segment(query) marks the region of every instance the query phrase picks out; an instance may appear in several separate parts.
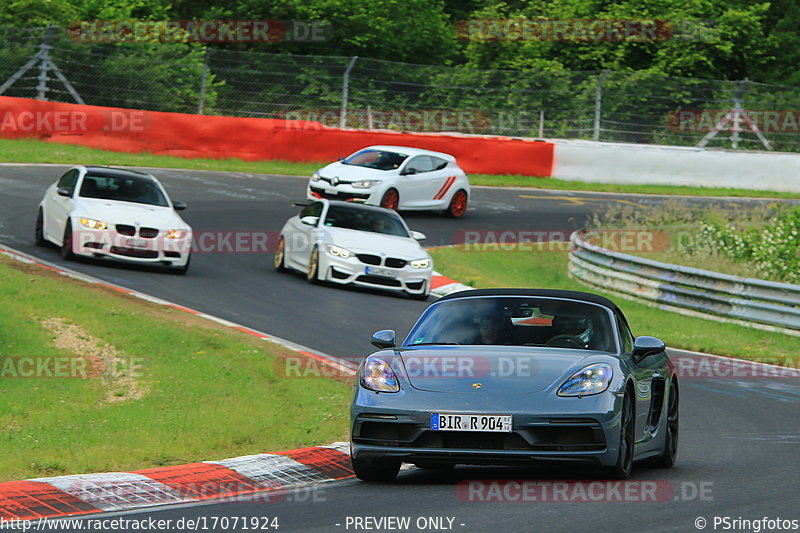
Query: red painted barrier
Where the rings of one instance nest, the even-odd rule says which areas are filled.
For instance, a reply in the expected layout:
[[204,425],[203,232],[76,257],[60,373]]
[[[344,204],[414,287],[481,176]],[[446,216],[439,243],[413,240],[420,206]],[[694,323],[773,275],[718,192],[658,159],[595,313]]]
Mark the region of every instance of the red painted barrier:
[[498,174],[515,174],[544,177],[552,175],[553,143],[501,137],[381,131],[347,130],[326,127],[318,122],[183,114],[81,105],[0,96],[0,138],[36,138],[56,143],[73,144],[121,152],[136,153],[143,152],[189,158],[237,158],[245,160],[331,161],[369,145],[382,144],[424,148],[453,154],[467,173]]

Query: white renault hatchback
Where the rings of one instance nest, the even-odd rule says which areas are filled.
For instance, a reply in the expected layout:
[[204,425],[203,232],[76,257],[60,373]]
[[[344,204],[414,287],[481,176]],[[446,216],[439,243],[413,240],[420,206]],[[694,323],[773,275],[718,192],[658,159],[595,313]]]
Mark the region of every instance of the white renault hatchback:
[[279,272],[291,269],[304,273],[311,282],[326,281],[406,292],[411,298],[424,299],[429,295],[433,264],[432,258],[419,243],[426,235],[410,230],[397,212],[382,208],[322,199],[305,204],[300,214],[289,219],[282,228],[274,259],[274,266]]
[[159,264],[173,268],[183,274],[189,267],[192,238],[191,227],[175,212],[186,208],[186,204],[171,201],[165,190],[153,175],[133,171],[105,167],[77,166],[67,171],[59,180],[48,188],[38,208],[35,232],[36,245],[43,245],[50,242],[60,247],[63,258],[68,259],[77,256],[112,259],[129,262]]
[[314,173],[308,185],[307,194],[309,199],[330,199],[364,203],[397,210],[440,210],[453,217],[462,217],[466,210],[470,192],[469,179],[451,155],[422,149],[394,146],[370,146],[325,167]]

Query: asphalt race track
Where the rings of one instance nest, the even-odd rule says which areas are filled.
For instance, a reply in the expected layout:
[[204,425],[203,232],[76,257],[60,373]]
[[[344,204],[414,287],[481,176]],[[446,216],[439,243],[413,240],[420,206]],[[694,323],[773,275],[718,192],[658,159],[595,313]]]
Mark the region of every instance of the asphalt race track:
[[[472,502],[456,489],[462,480],[518,480],[585,479],[582,471],[462,467],[451,472],[403,471],[395,484],[375,485],[352,481],[321,490],[312,495],[289,495],[276,503],[215,503],[126,513],[125,518],[185,518],[203,516],[278,517],[281,531],[366,531],[347,526],[347,516],[410,516],[412,526],[419,517],[450,517],[455,531],[696,531],[695,520],[701,516],[708,521],[705,529],[714,530],[712,517],[800,519],[798,492],[800,436],[800,386],[797,379],[756,378],[744,379],[685,378],[682,382],[681,439],[677,466],[670,470],[635,468],[632,480],[654,481],[659,487],[657,502]],[[271,253],[195,253],[187,276],[170,275],[157,270],[89,261],[62,261],[56,248],[36,248],[33,243],[34,211],[46,188],[64,171],[64,166],[0,165],[0,242],[69,268],[270,333],[340,357],[361,357],[370,351],[369,335],[377,329],[394,328],[402,338],[426,304],[402,296],[326,286],[312,286],[301,276],[274,273]],[[304,198],[304,178],[192,171],[154,170],[173,198],[190,204],[183,217],[198,231],[278,231],[287,218],[297,212],[290,202]],[[458,222],[433,213],[406,215],[410,227],[428,234],[426,245],[448,244],[461,230],[557,230],[580,227],[588,215],[613,205],[652,205],[666,200],[633,196],[475,188],[467,216]],[[686,203],[708,203],[712,200],[694,199]]]

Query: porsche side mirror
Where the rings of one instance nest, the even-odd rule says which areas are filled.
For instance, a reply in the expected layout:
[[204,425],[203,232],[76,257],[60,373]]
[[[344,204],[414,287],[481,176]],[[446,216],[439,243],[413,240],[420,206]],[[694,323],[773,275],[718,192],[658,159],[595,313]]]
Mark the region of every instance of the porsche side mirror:
[[173,201],[173,206],[174,210],[179,211],[185,210],[187,209],[187,205],[185,202],[177,201]]
[[316,226],[319,221],[319,217],[315,216],[305,216],[300,218],[300,220],[303,224],[311,226]]
[[71,197],[74,191],[75,190],[67,187],[58,187],[57,190],[57,194],[63,197]]
[[395,330],[382,330],[373,334],[371,338],[371,344],[381,349],[391,348],[395,347],[396,340],[395,339]]
[[664,351],[666,347],[664,342],[656,337],[646,336],[640,336],[635,339],[632,354],[634,361],[638,362],[648,356],[660,353]]
[[416,231],[411,231],[410,233],[412,238],[418,241],[423,241],[426,239],[426,235],[423,233]]

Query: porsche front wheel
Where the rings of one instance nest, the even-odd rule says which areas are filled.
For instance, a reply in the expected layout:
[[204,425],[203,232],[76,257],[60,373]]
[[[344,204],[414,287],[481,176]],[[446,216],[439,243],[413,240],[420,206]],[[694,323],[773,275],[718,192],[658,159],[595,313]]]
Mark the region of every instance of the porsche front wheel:
[[616,464],[608,469],[608,473],[612,478],[623,480],[628,478],[632,470],[633,462],[635,433],[634,429],[635,419],[634,412],[633,395],[627,390],[623,398],[623,403],[620,415],[620,426],[619,449]]

